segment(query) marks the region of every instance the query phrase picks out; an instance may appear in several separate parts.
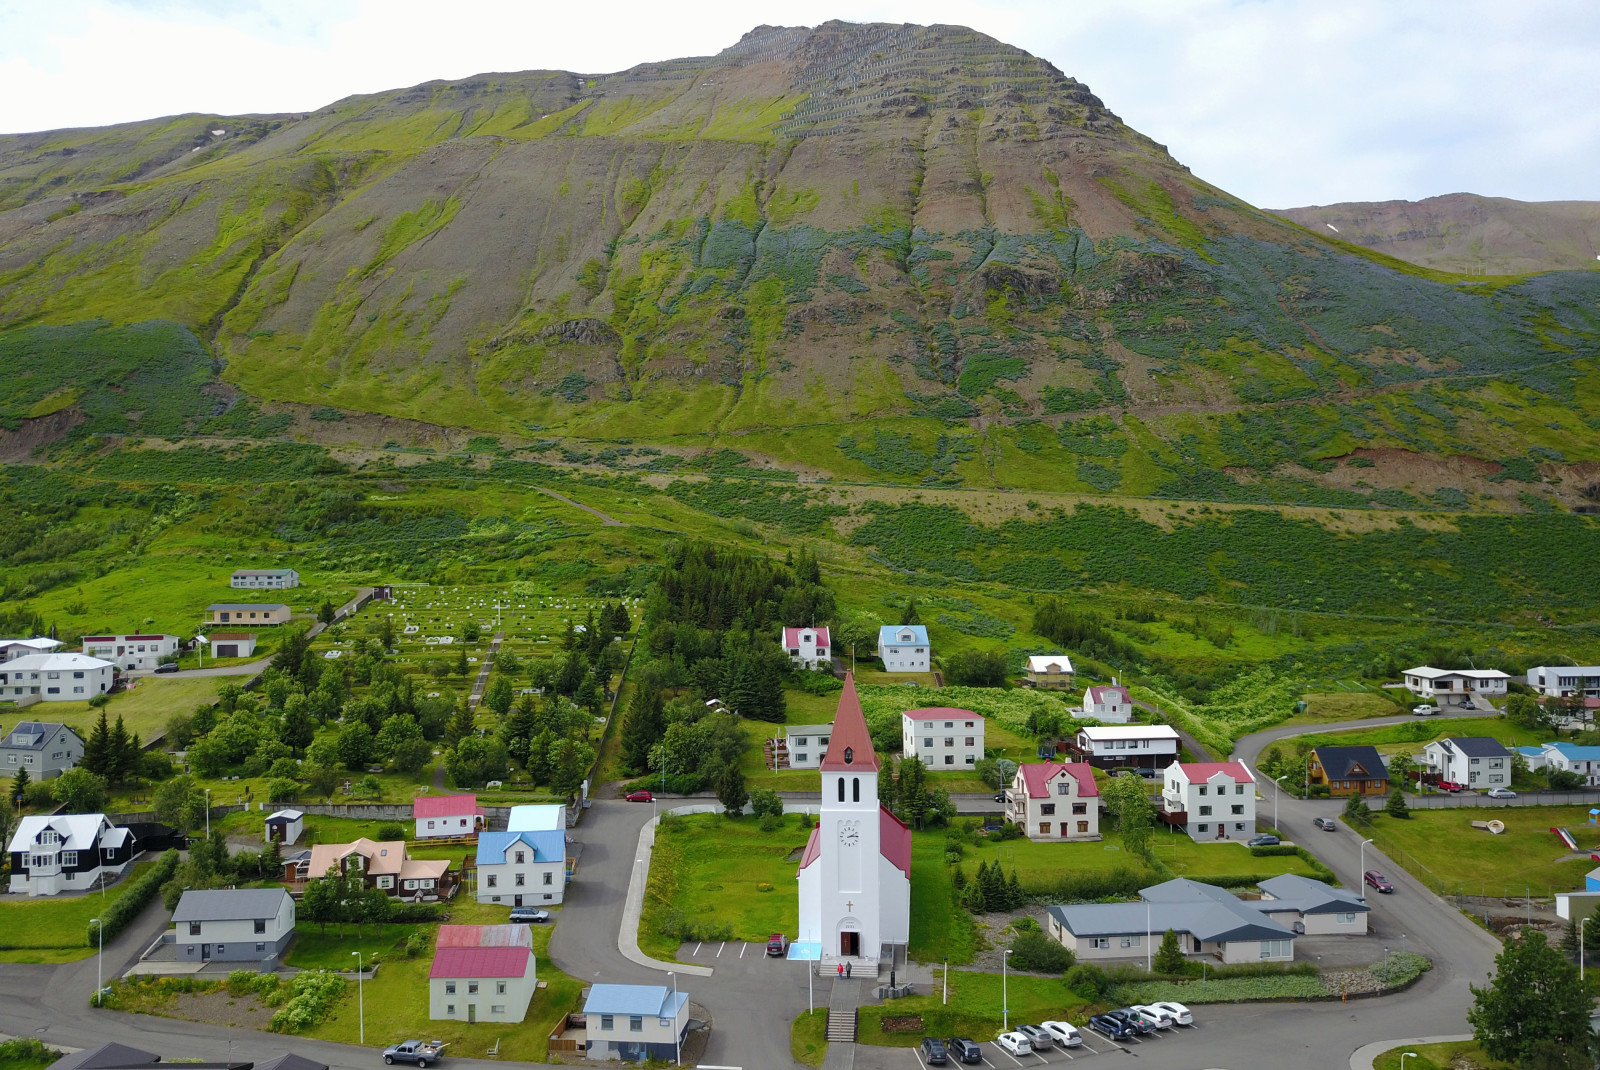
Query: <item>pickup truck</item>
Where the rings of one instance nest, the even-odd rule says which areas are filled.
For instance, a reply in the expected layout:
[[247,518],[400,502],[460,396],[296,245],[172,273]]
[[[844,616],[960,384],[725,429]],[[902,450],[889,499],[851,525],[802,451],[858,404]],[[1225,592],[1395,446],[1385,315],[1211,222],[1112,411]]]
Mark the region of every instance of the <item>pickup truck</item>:
[[414,1064],[420,1068],[438,1061],[445,1045],[438,1041],[409,1040],[387,1047],[383,1053],[384,1062],[389,1065],[397,1062]]

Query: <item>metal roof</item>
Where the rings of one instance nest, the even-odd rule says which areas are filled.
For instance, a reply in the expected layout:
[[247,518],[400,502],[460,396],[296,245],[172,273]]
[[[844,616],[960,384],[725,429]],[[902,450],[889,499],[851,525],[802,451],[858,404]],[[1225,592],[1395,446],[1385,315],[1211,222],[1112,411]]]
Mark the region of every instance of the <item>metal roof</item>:
[[[899,645],[906,644],[927,646],[929,642],[926,627],[922,625],[885,625],[880,628],[879,645]],[[908,633],[910,638],[904,638]]]
[[1221,942],[1237,940],[1294,939],[1294,933],[1224,890],[1182,877],[1140,890],[1144,902],[1132,903],[1058,905],[1049,907],[1049,914],[1077,937],[1159,933],[1169,929],[1190,934],[1205,942]]
[[1336,888],[1323,882],[1295,874],[1283,874],[1259,882],[1258,887],[1271,898],[1248,902],[1251,907],[1269,913],[1292,909],[1303,914],[1339,912],[1366,912],[1371,909],[1359,893],[1346,889]]
[[638,1015],[675,1018],[677,1010],[688,1000],[687,994],[680,991],[675,996],[672,988],[665,986],[643,985],[595,984],[591,988],[584,1005],[584,1014]]
[[240,920],[275,917],[289,892],[281,887],[270,889],[244,889],[186,890],[173,914],[174,922]]
[[1498,741],[1490,737],[1451,737],[1440,741],[1444,747],[1454,749],[1465,756],[1482,758],[1509,757],[1509,750]]
[[503,832],[499,831],[478,833],[476,860],[479,866],[504,864],[514,844],[520,842],[526,844],[533,852],[532,863],[565,863],[565,830],[541,830],[537,831]]
[[511,807],[508,819],[507,831],[515,832],[526,831],[547,831],[566,828],[566,807],[560,804],[523,804]]
[[463,978],[522,977],[526,975],[533,958],[531,950],[525,947],[441,947],[436,949],[429,975],[430,978]]

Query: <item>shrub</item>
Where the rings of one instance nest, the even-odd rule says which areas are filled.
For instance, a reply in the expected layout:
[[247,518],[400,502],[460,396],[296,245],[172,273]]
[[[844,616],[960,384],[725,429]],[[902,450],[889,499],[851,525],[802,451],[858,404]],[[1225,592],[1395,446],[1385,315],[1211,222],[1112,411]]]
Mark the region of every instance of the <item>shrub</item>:
[[440,908],[434,904],[402,904],[397,902],[393,905],[387,921],[394,924],[428,924],[440,921]]
[[86,926],[86,944],[96,946],[101,938],[113,938],[143,910],[167,882],[172,879],[179,863],[179,856],[177,850],[167,850],[152,867],[129,884],[121,896],[112,902],[101,914],[104,933],[98,932],[95,925]]
[[1048,973],[1063,973],[1075,965],[1075,957],[1072,951],[1039,931],[1022,931],[1012,941],[1011,964],[1013,968],[1026,971]]
[[414,932],[407,938],[404,948],[404,953],[407,958],[414,958],[423,953],[427,947],[427,941],[421,932]]
[[381,841],[407,840],[405,827],[397,822],[384,822],[377,827],[377,839]]
[[1105,971],[1096,965],[1081,963],[1074,965],[1066,971],[1063,981],[1067,988],[1090,1002],[1098,1002],[1103,998],[1109,985]]
[[306,971],[295,976],[289,985],[290,995],[282,1007],[271,1019],[271,1028],[277,1032],[298,1033],[323,1020],[343,995],[347,982],[337,975],[326,971]]
[[63,1053],[47,1047],[36,1038],[14,1038],[0,1043],[0,1066],[26,1066],[30,1065],[47,1066],[61,1058]]

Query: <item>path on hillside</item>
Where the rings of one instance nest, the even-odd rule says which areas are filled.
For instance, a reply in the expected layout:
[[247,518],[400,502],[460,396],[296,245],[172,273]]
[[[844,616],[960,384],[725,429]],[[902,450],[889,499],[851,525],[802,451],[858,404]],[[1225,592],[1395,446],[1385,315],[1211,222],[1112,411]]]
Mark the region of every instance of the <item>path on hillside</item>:
[[591,514],[598,518],[602,521],[603,526],[627,526],[622,522],[615,519],[595,508],[576,501],[548,488],[534,486],[534,489],[576,508]]
[[493,662],[504,637],[503,631],[497,631],[492,638],[487,652],[481,664],[471,692],[468,698],[468,707],[476,709],[480,704],[485,691]]

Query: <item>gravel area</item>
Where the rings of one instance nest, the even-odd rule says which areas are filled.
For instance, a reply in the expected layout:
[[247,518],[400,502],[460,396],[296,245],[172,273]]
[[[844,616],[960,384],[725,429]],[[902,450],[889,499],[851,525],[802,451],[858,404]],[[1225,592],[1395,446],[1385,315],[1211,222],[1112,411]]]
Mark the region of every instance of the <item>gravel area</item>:
[[959,968],[987,972],[1000,972],[1004,949],[1010,941],[1010,935],[1004,931],[1017,920],[1026,917],[1031,918],[1047,931],[1048,919],[1045,908],[1034,905],[1019,910],[1004,912],[993,912],[975,917],[975,955],[971,965]]

